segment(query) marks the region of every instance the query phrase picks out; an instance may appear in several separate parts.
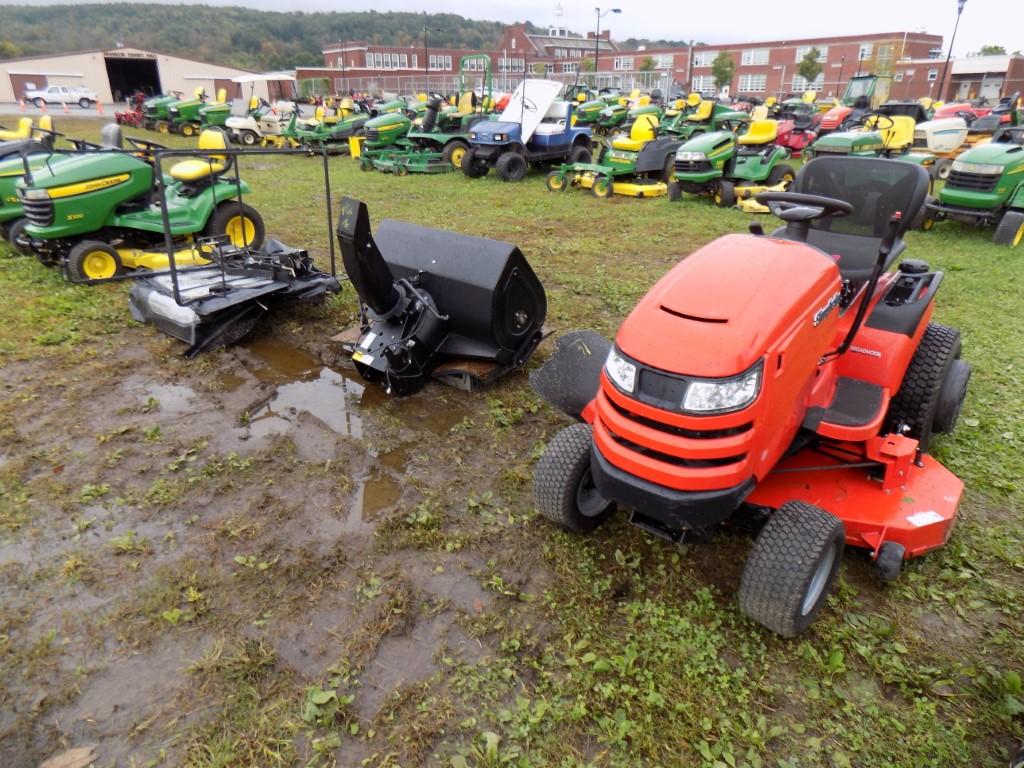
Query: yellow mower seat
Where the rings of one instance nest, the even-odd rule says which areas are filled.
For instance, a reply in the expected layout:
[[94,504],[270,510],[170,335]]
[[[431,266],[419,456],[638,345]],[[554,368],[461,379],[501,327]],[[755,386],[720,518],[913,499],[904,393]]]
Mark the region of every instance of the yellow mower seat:
[[621,136],[614,138],[612,144],[613,149],[622,151],[639,152],[645,144],[653,140],[656,136],[656,130],[659,123],[657,117],[652,114],[645,114],[638,117],[632,126],[629,137]]
[[750,123],[748,130],[745,134],[739,136],[737,141],[741,145],[760,145],[772,143],[776,140],[778,131],[778,121],[771,119],[755,120]]
[[913,117],[903,115],[895,115],[890,117],[892,124],[885,128],[878,128],[878,118],[870,118],[866,124],[878,131],[882,138],[883,146],[887,149],[899,149],[913,144],[915,124]]
[[470,115],[474,113],[473,101],[474,95],[472,91],[467,91],[460,96],[454,113],[449,116],[453,118],[461,118]]
[[34,137],[37,139],[43,139],[47,134],[46,132],[53,131],[52,117],[48,114],[44,114],[39,119],[37,129],[40,132]]
[[700,104],[694,113],[686,117],[687,121],[705,121],[710,119],[712,115],[714,104],[714,102],[708,100],[700,101]]
[[[228,159],[226,155],[209,154],[210,161],[202,159],[185,160],[177,163],[170,169],[170,174],[175,180],[185,182],[196,182],[211,176],[215,177],[223,173],[227,168]],[[202,150],[208,150],[227,149],[227,144],[223,131],[210,129],[202,131],[199,139],[198,148]]]
[[768,119],[768,115],[769,111],[767,106],[763,105],[758,105],[751,110],[751,120],[756,122]]
[[25,139],[29,138],[31,134],[33,122],[32,118],[28,117],[24,117],[19,120],[17,129],[11,130],[0,130],[0,140],[5,141],[9,141]]

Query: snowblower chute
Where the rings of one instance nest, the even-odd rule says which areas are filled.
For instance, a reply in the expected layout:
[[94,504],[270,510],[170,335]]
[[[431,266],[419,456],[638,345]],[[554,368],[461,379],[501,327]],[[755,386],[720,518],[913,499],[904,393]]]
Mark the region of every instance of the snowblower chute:
[[361,375],[370,380],[381,380],[390,393],[408,395],[420,389],[431,375],[464,389],[488,382],[524,364],[540,342],[546,313],[546,297],[541,283],[518,248],[512,244],[442,231],[394,220],[384,220],[373,235],[366,205],[352,198],[343,198],[337,233],[345,269],[364,306],[358,337],[348,348]]

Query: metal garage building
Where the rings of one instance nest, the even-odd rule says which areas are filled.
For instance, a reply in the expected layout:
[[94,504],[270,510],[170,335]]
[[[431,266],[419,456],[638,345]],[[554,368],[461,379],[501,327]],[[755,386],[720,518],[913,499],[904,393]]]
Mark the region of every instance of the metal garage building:
[[[126,47],[5,60],[0,63],[0,102],[14,102],[19,100],[26,90],[54,85],[86,87],[95,91],[101,101],[108,104],[125,99],[138,89],[150,94],[178,91],[191,95],[201,85],[212,98],[220,88],[226,88],[230,99],[242,96],[238,84],[231,79],[252,73],[246,70],[187,59],[155,51]],[[256,83],[255,94],[271,101],[286,97],[291,91],[290,84],[274,81]]]

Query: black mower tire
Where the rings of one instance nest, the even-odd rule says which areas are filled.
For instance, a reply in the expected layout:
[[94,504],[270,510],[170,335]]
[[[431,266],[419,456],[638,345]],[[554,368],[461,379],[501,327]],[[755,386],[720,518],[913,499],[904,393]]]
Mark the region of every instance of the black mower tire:
[[795,170],[789,164],[779,164],[772,169],[765,183],[768,186],[774,186],[788,179],[791,185],[796,175]]
[[443,160],[450,163],[456,170],[461,169],[463,163],[470,148],[468,143],[460,139],[454,139],[445,146],[441,156]]
[[187,122],[181,125],[180,130],[181,135],[185,137],[191,137],[199,132],[197,128],[191,123]]
[[934,225],[934,219],[928,214],[928,205],[935,202],[935,196],[928,195],[911,223],[911,230],[929,231]]
[[[77,282],[111,278],[123,274],[124,270],[119,254],[112,246],[105,242],[94,240],[83,240],[74,245],[68,253],[66,261],[67,271],[73,281]],[[99,274],[93,265],[93,259],[99,254],[100,264],[111,266],[111,272],[107,274]]]
[[592,152],[587,146],[578,145],[573,147],[569,154],[568,163],[579,163],[588,164],[592,162]]
[[0,224],[0,240],[8,241],[7,228],[5,224]]
[[734,184],[726,179],[719,180],[712,192],[712,198],[717,207],[730,208],[734,206],[736,202],[736,196]]
[[600,199],[608,199],[612,197],[614,193],[614,183],[612,178],[607,176],[599,176],[593,179],[591,190],[591,194]]
[[592,428],[589,424],[577,423],[563,429],[549,442],[534,471],[533,495],[535,505],[542,516],[565,529],[577,533],[587,533],[598,527],[614,511],[615,503],[601,498],[593,486],[591,472]]
[[906,435],[919,441],[922,449],[926,451],[932,434],[939,431],[935,426],[940,426],[946,431],[952,431],[965,395],[970,368],[965,371],[957,365],[956,381],[950,382],[950,387],[942,397],[952,370],[961,353],[960,333],[956,329],[930,322],[906,371],[898,391],[891,401],[886,423],[893,431],[905,424],[907,428]]
[[669,201],[675,202],[682,198],[682,189],[680,185],[677,181],[673,180],[668,182],[668,187],[667,194]]
[[1010,210],[1004,213],[995,230],[993,237],[993,242],[1011,247],[1018,247],[1024,240],[1024,212]]
[[491,168],[486,161],[478,160],[476,156],[476,149],[471,147],[464,157],[461,170],[466,177],[475,179],[485,177]]
[[25,228],[29,223],[26,218],[20,218],[6,225],[6,236],[15,252],[22,255],[29,255],[32,250],[24,247],[17,244],[17,240],[24,232]]
[[755,541],[741,577],[739,600],[741,611],[755,621],[784,637],[794,637],[804,631],[813,621],[823,606],[832,590],[838,573],[845,544],[844,524],[836,517],[815,506],[799,501],[788,501],[772,514]]
[[240,137],[240,143],[245,146],[254,146],[259,140],[257,134],[250,130],[242,130]]
[[895,581],[901,575],[903,562],[906,550],[903,545],[893,541],[887,541],[882,544],[875,562],[876,573],[882,581]]
[[663,181],[667,184],[671,184],[674,180],[675,166],[675,154],[674,152],[667,155],[662,171],[658,180]]
[[516,152],[506,152],[499,157],[495,164],[495,169],[498,176],[505,182],[518,182],[524,179],[529,169],[526,159]]
[[261,215],[253,208],[236,200],[222,202],[212,213],[203,231],[204,236],[213,236],[227,234],[227,229],[232,220],[238,217],[240,213],[253,224],[255,232],[251,241],[246,245],[253,250],[258,250],[262,247],[265,236],[265,226]]
[[965,361],[959,358],[954,360],[946,376],[939,394],[939,399],[932,428],[934,433],[941,434],[949,433],[954,430],[964,403],[972,370],[970,365]]
[[548,190],[552,192],[563,192],[567,189],[569,185],[567,176],[556,170],[548,173],[545,178],[545,185]]

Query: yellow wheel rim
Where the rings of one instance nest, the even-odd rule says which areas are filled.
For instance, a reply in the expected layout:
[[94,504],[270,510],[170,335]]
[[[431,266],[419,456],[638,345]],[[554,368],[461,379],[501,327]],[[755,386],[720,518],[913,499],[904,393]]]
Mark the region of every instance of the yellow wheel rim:
[[922,223],[922,231],[928,231],[932,229],[934,225],[934,220],[930,218],[925,218]]
[[106,279],[114,276],[116,272],[116,264],[112,256],[108,253],[101,250],[87,252],[82,261],[82,270],[85,276],[89,279]]
[[466,149],[460,146],[453,149],[450,156],[451,162],[454,168],[461,169],[463,160],[466,153]]
[[561,190],[564,184],[564,180],[561,178],[556,176],[549,179],[548,184],[549,189],[553,191],[557,191]]
[[714,199],[715,204],[720,205],[723,199],[720,191],[716,191],[713,196],[713,201]]
[[1024,222],[1018,229],[1014,238],[1012,242],[1012,246],[1017,247],[1024,239]]
[[169,126],[165,123],[161,123],[158,127],[159,133],[164,134],[169,134]]
[[243,246],[247,244],[251,244],[255,241],[256,230],[255,226],[251,219],[243,216],[235,216],[229,220],[225,226],[225,233],[235,246]]
[[183,136],[190,137],[193,132],[192,126],[187,124],[182,127],[182,132]]
[[787,173],[783,175],[782,181],[788,184],[793,182],[795,177],[791,173]]

